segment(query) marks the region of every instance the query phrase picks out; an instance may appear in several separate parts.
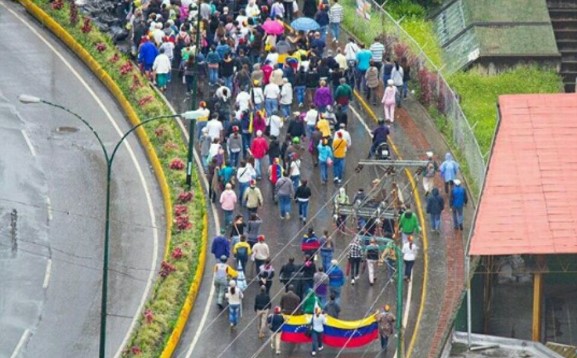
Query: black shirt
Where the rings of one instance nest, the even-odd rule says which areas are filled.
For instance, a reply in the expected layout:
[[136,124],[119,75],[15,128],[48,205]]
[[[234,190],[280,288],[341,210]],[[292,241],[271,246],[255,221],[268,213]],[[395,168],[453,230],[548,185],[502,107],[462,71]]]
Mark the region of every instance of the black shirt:
[[271,303],[270,296],[265,292],[260,292],[255,298],[254,309],[255,311],[259,310],[270,309],[271,307]]

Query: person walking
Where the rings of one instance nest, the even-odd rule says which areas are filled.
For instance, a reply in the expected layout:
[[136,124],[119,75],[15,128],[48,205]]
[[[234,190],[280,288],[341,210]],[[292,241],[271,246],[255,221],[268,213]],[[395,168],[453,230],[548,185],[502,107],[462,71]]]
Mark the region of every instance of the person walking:
[[265,336],[269,311],[271,307],[271,300],[269,294],[268,294],[264,285],[261,285],[259,292],[255,297],[254,310],[256,314],[257,330],[259,339],[263,339]]
[[295,287],[292,284],[288,286],[288,291],[281,296],[280,305],[283,314],[288,315],[298,315],[302,314],[302,309],[300,306],[300,300],[299,296],[295,292]]
[[433,152],[429,151],[426,153],[427,157],[427,161],[426,165],[422,168],[423,182],[423,188],[425,191],[425,196],[428,196],[434,187],[434,179],[437,171],[439,170],[437,162],[433,158]]
[[372,132],[372,144],[370,149],[368,159],[372,158],[375,154],[376,151],[382,143],[386,143],[388,139],[388,136],[390,133],[389,127],[386,125],[384,120],[379,120],[378,125]]
[[226,231],[225,227],[220,229],[220,234],[213,239],[211,247],[211,253],[216,257],[214,258],[218,261],[224,256],[227,260],[230,255],[230,250],[228,241],[224,235]]
[[274,268],[271,263],[270,258],[267,258],[261,266],[260,265],[259,272],[260,270],[259,276],[259,280],[260,284],[265,286],[266,290],[266,293],[269,294],[273,283],[273,279],[275,275],[275,271]]
[[252,247],[256,244],[258,236],[260,235],[260,228],[262,224],[262,220],[256,213],[252,213],[249,218],[248,222],[247,223],[247,240],[252,250]]
[[439,191],[436,187],[432,189],[432,194],[427,197],[426,208],[426,212],[430,215],[430,219],[432,224],[432,231],[436,233],[440,233],[441,218],[441,214],[444,209],[445,204],[444,199],[440,196]]
[[265,242],[265,236],[260,234],[257,238],[257,243],[252,247],[254,260],[255,264],[256,274],[259,275],[261,267],[270,256],[269,246]]
[[376,242],[375,238],[371,238],[369,244],[366,248],[366,257],[367,269],[369,281],[369,286],[373,286],[375,279],[375,267],[379,259],[379,247]]
[[271,338],[271,347],[275,352],[276,356],[281,354],[280,344],[281,346],[281,333],[282,327],[285,321],[283,316],[281,313],[281,307],[277,306],[274,309],[273,314],[269,315],[267,319],[267,323],[272,335]]
[[342,132],[337,132],[335,141],[334,139],[332,145],[334,160],[333,165],[333,169],[334,183],[340,184],[344,178],[346,157],[348,146],[346,139],[345,140]]
[[324,330],[324,326],[326,323],[326,315],[322,312],[321,308],[317,307],[311,320],[311,330],[312,346],[312,350],[311,355],[314,356],[317,354],[317,351],[321,352],[324,348],[322,341],[322,337]]
[[458,178],[454,180],[454,186],[451,192],[451,206],[453,214],[453,224],[455,230],[459,229],[463,232],[463,225],[464,217],[463,212],[464,206],[466,206],[468,202],[468,198],[466,190],[461,186],[461,182]]
[[339,39],[340,33],[340,25],[342,21],[344,12],[343,6],[338,3],[338,0],[334,0],[334,4],[330,7],[329,12],[329,29],[331,34],[332,42],[337,44]]
[[244,160],[240,160],[240,166],[237,171],[236,177],[238,185],[239,191],[238,196],[241,200],[241,205],[245,207],[244,194],[249,187],[250,187],[250,183],[253,177],[257,175],[253,167]]
[[231,167],[236,168],[239,163],[240,154],[243,148],[242,137],[239,132],[239,126],[233,126],[232,129],[233,133],[230,134],[227,140],[227,148],[229,152],[229,162]]
[[234,330],[238,323],[239,317],[240,307],[242,303],[243,295],[242,291],[236,287],[236,281],[230,279],[228,290],[226,297],[228,301],[229,313],[229,319],[231,330]]
[[289,285],[293,284],[293,280],[295,276],[298,272],[298,267],[294,263],[294,257],[290,257],[287,263],[282,266],[279,272],[279,279],[281,283],[285,286],[285,292],[288,292]]
[[321,184],[326,184],[328,180],[328,167],[333,164],[333,153],[331,148],[328,143],[328,140],[324,139],[317,145],[318,155],[318,160],[320,168],[320,174]]
[[285,219],[290,220],[291,204],[292,199],[295,194],[294,188],[292,182],[285,171],[280,179],[276,182],[274,190],[278,199],[280,211],[280,218],[281,220]]
[[333,258],[334,250],[334,244],[329,234],[328,230],[324,230],[322,237],[320,239],[320,254],[322,261],[322,266],[325,272],[328,272]]
[[252,250],[250,245],[247,241],[246,235],[241,235],[239,242],[234,245],[233,250],[233,254],[235,258],[238,266],[239,265],[243,272],[246,272],[246,266],[248,259],[252,254]]
[[367,101],[371,103],[372,105],[376,105],[377,91],[379,84],[379,71],[372,60],[371,60],[369,69],[368,69],[365,74],[366,88],[367,86],[366,97]]
[[348,259],[350,267],[350,271],[351,283],[353,285],[355,284],[355,280],[359,280],[360,268],[360,264],[362,260],[362,248],[356,236],[350,243],[348,249]]
[[385,47],[380,41],[378,37],[375,37],[374,41],[371,45],[369,49],[371,53],[371,59],[375,64],[375,65],[379,71],[380,71],[385,53]]
[[283,80],[283,84],[281,88],[280,97],[280,101],[281,111],[283,116],[285,120],[288,120],[290,116],[291,105],[293,101],[293,89],[291,84],[286,77]]
[[339,78],[339,86],[337,87],[334,95],[335,101],[340,107],[346,119],[346,114],[348,110],[348,107],[353,98],[353,91],[350,85],[347,83],[345,78]]
[[344,224],[346,223],[347,215],[338,213],[339,207],[343,205],[349,205],[350,203],[349,198],[344,187],[340,187],[338,192],[334,199],[334,208],[336,221],[336,225],[340,232],[344,232]]
[[312,314],[314,313],[316,308],[320,306],[320,302],[317,296],[316,295],[314,288],[307,288],[305,292],[305,296],[302,302],[302,309],[304,314]]
[[368,69],[369,69],[372,56],[371,50],[365,48],[365,45],[361,43],[359,51],[357,51],[356,56],[356,79],[355,83],[356,83],[357,90],[361,90],[364,91],[366,87],[365,74]]
[[380,257],[379,264],[384,262],[387,268],[387,281],[391,280],[396,271],[397,265],[397,258],[396,251],[394,246],[387,246],[383,251]]
[[388,345],[389,338],[394,334],[394,323],[396,320],[395,316],[390,312],[390,305],[385,305],[382,311],[376,313],[376,320],[378,324],[381,347],[381,351],[386,353]]
[[225,228],[228,228],[232,223],[234,211],[237,202],[237,198],[236,194],[232,188],[231,182],[225,185],[225,190],[221,193],[220,200],[221,208],[224,214],[224,222]]
[[216,264],[213,270],[214,274],[213,279],[213,283],[215,287],[217,294],[217,304],[220,309],[223,309],[224,305],[224,298],[226,293],[230,278],[236,278],[238,274],[236,271],[227,264],[227,257],[223,255],[220,258],[220,262]]
[[393,80],[393,83],[397,90],[396,91],[396,103],[397,107],[401,107],[402,97],[403,86],[403,82],[404,74],[403,67],[400,66],[398,61],[395,61],[391,72],[391,80]]
[[265,87],[263,92],[265,97],[265,106],[267,117],[278,111],[279,104],[279,100],[281,92],[280,87],[276,83],[270,82]]
[[404,274],[404,278],[406,281],[410,281],[412,273],[413,266],[418,252],[418,246],[414,244],[412,236],[409,236],[407,242],[402,246],[403,260],[405,265]]
[[394,85],[394,81],[390,78],[387,82],[387,86],[384,92],[381,102],[384,107],[385,119],[393,123],[395,119],[395,109],[396,103],[397,89]]
[[256,186],[256,182],[253,178],[250,182],[249,188],[245,190],[244,194],[242,199],[245,204],[247,208],[249,213],[256,214],[258,208],[263,205],[263,198],[260,189]]
[[400,232],[402,237],[402,244],[406,243],[409,236],[420,233],[421,230],[416,214],[411,211],[413,210],[407,209],[400,217],[398,227],[398,232]]
[[329,292],[331,296],[333,296],[336,303],[340,305],[340,299],[342,287],[345,283],[345,276],[343,270],[338,266],[338,262],[336,259],[332,259],[330,268],[327,270],[327,274],[329,277]]
[[312,195],[311,189],[308,186],[308,181],[306,180],[302,180],[301,185],[297,189],[294,196],[295,200],[298,204],[299,218],[303,224],[306,224],[308,213],[308,208],[310,199]]
[[[299,154],[295,152],[288,155],[289,159],[288,172],[291,182],[292,181],[295,192],[298,188],[300,183],[301,173],[300,167],[302,163]],[[294,151],[298,147],[300,143],[300,138],[296,137],[292,139]],[[290,145],[289,148],[290,150]]]
[[319,300],[319,304],[321,308],[324,308],[327,302],[328,293],[329,293],[328,287],[329,283],[329,277],[325,272],[322,266],[318,268],[318,271],[313,275],[314,289],[315,293]]
[[340,314],[341,309],[340,304],[336,302],[336,298],[335,295],[331,294],[329,298],[329,302],[326,305],[324,311],[325,311],[327,315],[338,319]]
[[263,136],[262,130],[257,130],[256,134],[256,138],[254,138],[250,146],[249,152],[253,157],[255,161],[254,167],[256,174],[256,179],[261,181],[262,176],[261,171],[262,173],[262,163],[265,157],[268,153],[269,147],[267,140]]
[[445,185],[445,194],[450,193],[452,189],[454,180],[456,179],[458,175],[460,170],[459,165],[453,158],[451,153],[445,153],[445,161],[440,165],[439,170],[442,178],[443,178]]

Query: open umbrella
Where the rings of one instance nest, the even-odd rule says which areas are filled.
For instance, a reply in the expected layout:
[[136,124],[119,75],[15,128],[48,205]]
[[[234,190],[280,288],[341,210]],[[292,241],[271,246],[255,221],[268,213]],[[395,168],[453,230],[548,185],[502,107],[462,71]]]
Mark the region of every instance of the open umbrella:
[[279,22],[275,20],[267,19],[261,26],[264,31],[268,34],[275,35],[279,35],[284,33],[284,26]]
[[291,25],[292,28],[298,31],[309,31],[316,30],[320,29],[320,26],[314,19],[306,17],[300,17],[292,22]]

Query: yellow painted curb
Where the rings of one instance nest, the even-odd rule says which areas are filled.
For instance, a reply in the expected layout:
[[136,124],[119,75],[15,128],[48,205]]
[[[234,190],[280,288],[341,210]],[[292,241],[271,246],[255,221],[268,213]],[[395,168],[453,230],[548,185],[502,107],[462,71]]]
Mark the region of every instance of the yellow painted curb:
[[[118,86],[108,74],[83,46],[76,41],[68,32],[39,7],[30,0],[19,0],[22,6],[58,38],[81,59],[107,88],[115,98],[133,126],[139,124],[140,120],[136,113]],[[164,257],[168,257],[172,230],[172,205],[168,185],[160,163],[156,153],[146,133],[143,128],[137,128],[136,133],[141,145],[144,149],[152,167],[160,187],[163,199],[166,218],[166,243]]]
[[[424,311],[425,301],[427,291],[428,275],[428,255],[426,254],[428,251],[428,242],[427,231],[425,227],[426,225],[422,203],[418,191],[417,185],[409,170],[405,168],[405,173],[408,178],[411,185],[413,194],[417,208],[419,219],[423,226],[422,235],[423,239],[424,265],[423,287],[421,293],[421,300],[414,332],[410,342],[408,351],[405,357],[410,358],[416,341],[417,333],[420,327],[421,318]],[[359,93],[355,89],[354,93],[357,100],[363,108],[376,123],[378,119],[375,113],[366,102]],[[399,159],[403,159],[392,138],[388,138],[392,149]]]

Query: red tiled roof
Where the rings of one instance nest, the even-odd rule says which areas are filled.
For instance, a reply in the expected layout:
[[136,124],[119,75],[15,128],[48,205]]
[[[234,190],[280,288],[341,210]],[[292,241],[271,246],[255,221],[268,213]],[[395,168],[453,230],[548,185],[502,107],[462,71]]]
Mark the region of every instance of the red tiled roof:
[[487,172],[486,182],[479,205],[469,255],[547,254],[562,254],[577,253],[577,94],[536,94],[532,95],[508,95],[499,97],[501,118]]

